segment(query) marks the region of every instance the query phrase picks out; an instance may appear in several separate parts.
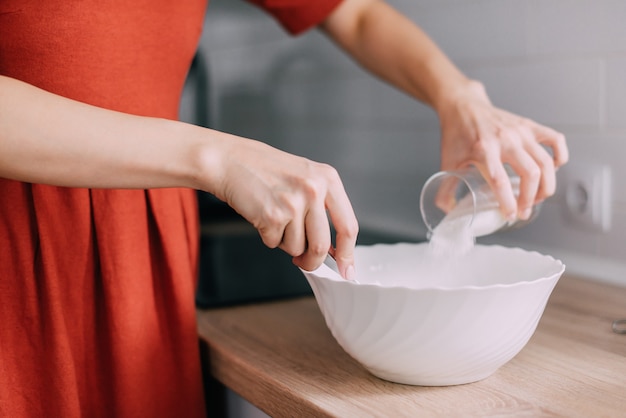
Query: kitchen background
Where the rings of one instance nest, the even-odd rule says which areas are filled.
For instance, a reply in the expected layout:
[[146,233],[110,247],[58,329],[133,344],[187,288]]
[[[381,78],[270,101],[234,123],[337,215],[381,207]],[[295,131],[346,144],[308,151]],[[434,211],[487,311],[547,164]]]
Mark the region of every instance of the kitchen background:
[[[569,273],[626,285],[626,182],[620,181],[626,174],[626,2],[621,0],[392,0],[388,1],[421,26],[468,76],[483,81],[494,104],[559,130],[567,136],[572,162],[559,172],[558,193],[544,204],[538,218],[529,226],[481,240],[537,250],[563,259]],[[334,165],[339,170],[363,230],[376,230],[410,239],[424,239],[425,233],[419,210],[419,193],[426,178],[439,169],[438,122],[435,112],[365,73],[315,30],[295,38],[289,36],[267,15],[244,1],[211,0],[199,53],[198,72],[191,74],[181,109],[183,119],[266,142],[281,149]],[[249,417],[264,415],[232,396],[232,416]]]

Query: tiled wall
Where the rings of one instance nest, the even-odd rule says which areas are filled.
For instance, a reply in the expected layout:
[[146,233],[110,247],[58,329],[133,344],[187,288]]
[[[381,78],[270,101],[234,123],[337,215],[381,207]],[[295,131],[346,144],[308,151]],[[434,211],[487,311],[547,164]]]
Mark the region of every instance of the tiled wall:
[[[215,128],[267,141],[275,146],[333,164],[340,171],[362,226],[422,237],[425,231],[419,214],[418,195],[424,180],[438,168],[438,122],[434,112],[363,72],[316,31],[292,39],[266,15],[242,1],[211,0],[202,46],[210,68],[211,125]],[[544,206],[535,223],[512,233],[495,236],[487,240],[541,250],[563,258],[571,271],[626,284],[626,185],[620,181],[626,176],[626,6],[625,0],[391,0],[392,4],[422,26],[467,74],[484,82],[494,103],[562,131],[567,136],[573,163],[590,161],[610,165],[613,177],[612,228],[608,233],[590,232],[570,226],[564,221],[562,188]]]

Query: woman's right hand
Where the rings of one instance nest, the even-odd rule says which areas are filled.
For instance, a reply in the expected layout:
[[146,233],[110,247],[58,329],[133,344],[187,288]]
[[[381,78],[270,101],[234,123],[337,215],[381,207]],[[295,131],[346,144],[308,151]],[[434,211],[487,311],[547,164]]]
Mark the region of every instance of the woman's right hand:
[[293,257],[293,263],[305,270],[313,270],[321,265],[332,246],[329,215],[336,233],[336,247],[333,253],[343,277],[350,279],[354,276],[354,249],[358,232],[358,223],[352,207],[337,171],[331,166],[287,153],[257,141],[230,136],[220,163],[219,175],[213,193],[228,204],[251,223],[258,231],[265,245],[271,248],[279,247]]
[[0,177],[27,182],[69,187],[144,189],[170,187],[189,187],[207,191],[226,202],[256,227],[267,247],[279,247],[294,257],[294,263],[303,269],[310,270],[317,268],[332,249],[328,213],[336,231],[336,260],[343,276],[349,278],[353,273],[353,254],[358,228],[357,220],[337,172],[331,167],[283,152],[260,142],[193,125],[165,119],[137,116],[100,108],[58,96],[12,78],[0,75]]

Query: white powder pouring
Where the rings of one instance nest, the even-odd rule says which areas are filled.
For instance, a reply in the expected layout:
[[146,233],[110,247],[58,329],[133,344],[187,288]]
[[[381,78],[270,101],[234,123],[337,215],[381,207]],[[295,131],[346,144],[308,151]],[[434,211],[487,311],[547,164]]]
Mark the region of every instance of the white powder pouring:
[[464,265],[471,264],[471,260],[464,260],[465,257],[471,257],[471,252],[474,247],[476,237],[495,232],[507,223],[497,207],[484,208],[480,210],[477,206],[475,214],[471,196],[465,196],[453,210],[448,213],[434,229],[430,237],[428,247],[420,264],[419,280],[411,285],[417,287],[423,287],[449,285],[453,283],[457,285],[467,284],[465,280],[471,281],[472,274],[468,272],[460,276],[459,272],[464,269]]
[[429,246],[433,255],[438,256],[461,256],[468,253],[474,246],[476,237],[490,234],[500,229],[507,224],[507,220],[502,216],[497,203],[488,201],[477,202],[474,209],[474,201],[471,194],[468,194],[449,212],[435,228],[431,234]]
[[[430,177],[422,189],[420,200],[420,208],[423,220],[430,232],[428,245],[421,247],[410,267],[385,271],[385,285],[390,286],[396,285],[417,288],[448,286],[461,286],[469,284],[476,280],[472,272],[474,266],[473,251],[477,237],[485,236],[514,225],[520,226],[530,221],[508,220],[501,214],[500,207],[491,189],[478,172],[440,172]],[[457,203],[450,211],[444,212],[436,202],[441,198],[440,193],[451,191]],[[512,175],[510,179],[514,195],[519,196],[520,178]],[[449,178],[456,179],[456,190],[450,190],[450,183],[443,183]]]

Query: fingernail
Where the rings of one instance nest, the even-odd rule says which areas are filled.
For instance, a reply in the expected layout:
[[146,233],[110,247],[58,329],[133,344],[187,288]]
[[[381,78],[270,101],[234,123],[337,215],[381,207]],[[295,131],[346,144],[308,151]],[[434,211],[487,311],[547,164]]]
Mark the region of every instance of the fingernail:
[[350,281],[353,281],[355,277],[355,270],[353,265],[349,265],[346,270],[345,273],[345,278]]
[[523,210],[520,217],[523,220],[527,220],[529,219],[532,212],[532,210],[531,208],[527,208]]

